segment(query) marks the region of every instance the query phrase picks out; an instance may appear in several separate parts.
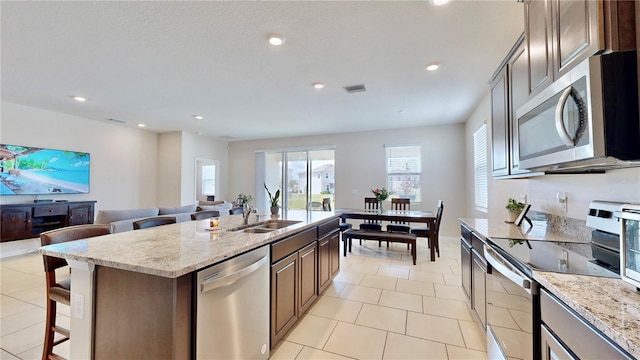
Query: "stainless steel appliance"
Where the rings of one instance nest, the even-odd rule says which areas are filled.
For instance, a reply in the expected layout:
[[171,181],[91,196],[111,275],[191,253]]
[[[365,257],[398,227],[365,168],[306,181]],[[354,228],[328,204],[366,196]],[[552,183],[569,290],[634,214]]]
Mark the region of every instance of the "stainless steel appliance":
[[590,257],[579,255],[589,253],[591,247],[589,243],[570,243],[546,241],[531,241],[516,239],[507,239],[491,238],[484,249],[484,254],[490,266],[487,276],[487,292],[486,296],[487,312],[487,350],[489,359],[540,359],[540,346],[533,346],[540,343],[540,329],[532,327],[539,319],[534,318],[534,308],[539,301],[538,285],[533,279],[532,270],[617,278],[619,275],[599,265]]
[[197,272],[196,278],[196,292],[195,359],[269,359],[269,273],[270,255],[268,245]]
[[593,228],[590,244],[591,244],[592,256],[597,263],[616,273],[620,273],[620,224],[615,214],[621,210],[624,203],[607,201],[594,200],[590,203],[586,221],[587,227]]
[[593,56],[578,65],[516,111],[520,167],[537,171],[557,172],[580,171],[640,166],[640,123],[638,119],[638,100],[637,67],[637,51],[629,51]]
[[622,206],[621,211],[615,214],[620,218],[621,224],[621,258],[620,266],[622,279],[632,284],[640,289],[640,204],[626,204]]

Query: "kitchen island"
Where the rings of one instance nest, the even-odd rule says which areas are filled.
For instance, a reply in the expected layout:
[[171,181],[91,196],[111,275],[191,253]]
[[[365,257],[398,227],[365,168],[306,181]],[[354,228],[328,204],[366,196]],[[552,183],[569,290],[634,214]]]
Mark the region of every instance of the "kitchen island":
[[[72,269],[71,322],[71,359],[104,358],[116,354],[131,358],[140,356],[148,358],[188,358],[192,357],[193,305],[193,277],[195,272],[252,250],[275,243],[299,233],[314,234],[327,223],[335,224],[337,229],[337,215],[331,212],[288,211],[282,218],[298,222],[269,232],[245,232],[241,215],[220,218],[218,230],[210,230],[208,220],[185,222],[140,230],[126,232],[42,247],[39,251],[46,255],[65,258]],[[250,225],[259,222],[255,215],[250,215]],[[263,217],[260,222],[269,220]]]

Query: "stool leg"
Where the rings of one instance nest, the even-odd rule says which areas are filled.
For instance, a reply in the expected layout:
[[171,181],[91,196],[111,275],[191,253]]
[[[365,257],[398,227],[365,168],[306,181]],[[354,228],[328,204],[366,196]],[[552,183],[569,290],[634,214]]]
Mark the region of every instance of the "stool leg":
[[343,234],[343,240],[342,238],[343,246],[343,256],[346,257],[347,249],[347,239]]
[[47,300],[48,302],[46,314],[45,335],[44,343],[43,348],[43,359],[48,359],[49,355],[52,354],[55,333],[52,329],[55,327],[56,315],[56,302],[52,300]]

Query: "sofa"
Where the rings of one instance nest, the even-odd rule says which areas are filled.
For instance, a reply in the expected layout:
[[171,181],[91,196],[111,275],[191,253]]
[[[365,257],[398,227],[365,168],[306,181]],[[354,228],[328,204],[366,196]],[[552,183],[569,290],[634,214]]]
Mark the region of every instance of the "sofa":
[[229,216],[229,211],[233,205],[224,201],[201,201],[196,204],[188,205],[177,207],[154,207],[138,209],[112,210],[100,210],[97,215],[94,224],[111,224],[114,228],[114,232],[121,232],[133,230],[133,222],[147,218],[160,216],[175,217],[177,222],[191,221],[191,214],[199,211],[212,210],[218,210],[221,216]]

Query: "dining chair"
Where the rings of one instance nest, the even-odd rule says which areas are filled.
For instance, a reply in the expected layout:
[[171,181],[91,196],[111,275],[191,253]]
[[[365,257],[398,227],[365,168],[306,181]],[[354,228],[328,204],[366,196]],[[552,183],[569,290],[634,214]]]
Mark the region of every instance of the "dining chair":
[[[375,220],[364,220],[364,222],[359,225],[359,229],[364,230],[382,231],[382,226],[380,222]],[[377,211],[379,204],[378,200],[374,197],[364,197],[364,209],[368,211]],[[362,243],[362,239],[360,239],[359,242],[360,246]],[[379,246],[381,246],[381,241],[379,241]]]
[[[391,205],[392,203],[391,209],[395,211],[410,211],[410,199],[406,198],[391,198]],[[400,232],[409,233],[411,232],[411,228],[407,222],[401,221],[394,221],[387,225],[387,231],[394,232]],[[411,244],[407,244],[408,250]],[[389,242],[387,242],[387,247],[389,247]]]
[[323,210],[324,211],[332,211],[331,203],[331,199],[329,198],[323,198],[322,204]]
[[207,219],[220,216],[220,212],[217,210],[204,210],[206,211],[202,211],[196,212],[191,214],[191,220],[198,220]]
[[[435,226],[434,233],[435,231],[435,239],[434,244],[429,244],[430,247],[434,245],[438,257],[440,257],[439,250],[439,230],[441,222],[443,211],[444,206],[442,200],[439,200],[437,208]],[[415,234],[418,237],[426,237],[429,241],[430,237],[430,232],[431,230],[428,225],[427,227],[415,227],[411,228],[411,233]]]
[[134,230],[144,229],[152,227],[176,223],[176,217],[159,216],[157,217],[151,217],[133,222],[133,226]]
[[[70,339],[70,331],[60,326],[56,325],[57,303],[65,304],[70,307],[70,299],[71,279],[69,278],[59,281],[56,278],[56,270],[68,265],[66,259],[43,255],[44,268],[46,281],[46,294],[47,298],[45,328],[45,335],[42,359],[64,359],[58,355],[53,353],[53,347]],[[88,224],[90,225],[79,225],[66,227],[48,231],[40,234],[41,245],[43,246],[104,235],[113,233],[114,229],[113,225],[106,224],[102,225]],[[62,337],[57,340],[54,338],[56,333],[60,334]]]

